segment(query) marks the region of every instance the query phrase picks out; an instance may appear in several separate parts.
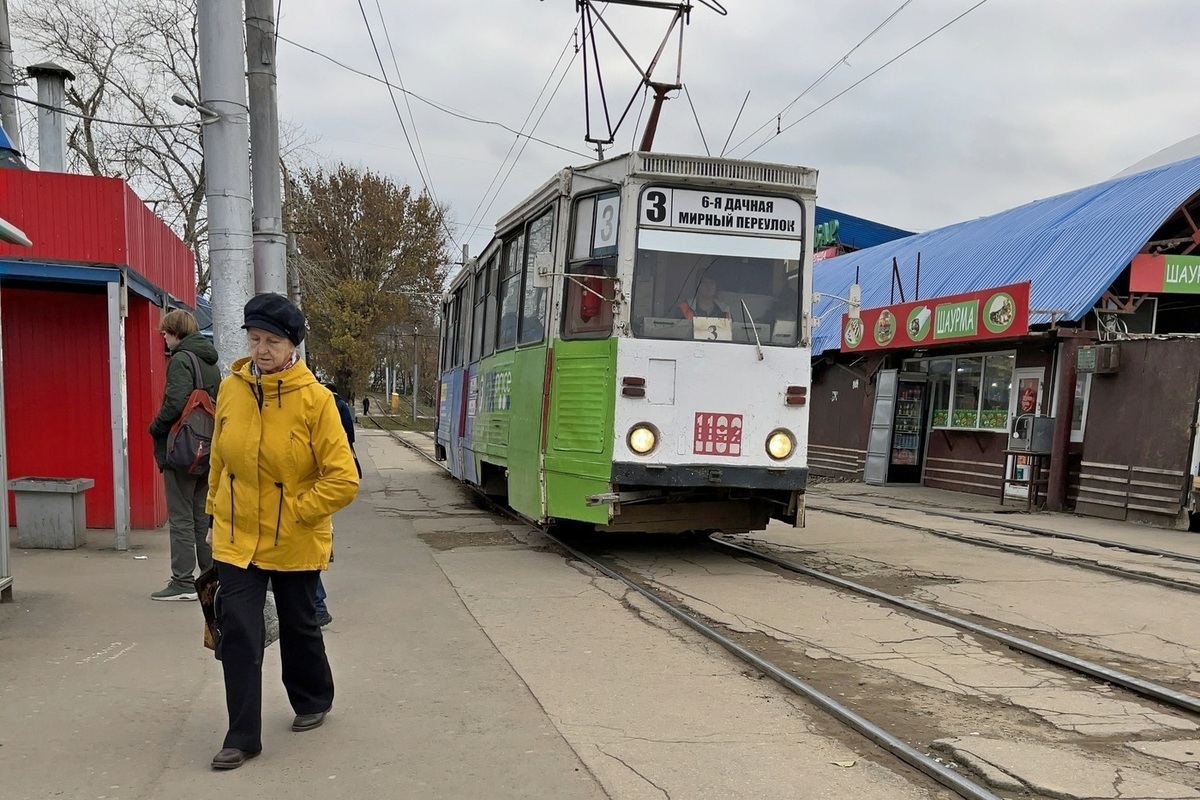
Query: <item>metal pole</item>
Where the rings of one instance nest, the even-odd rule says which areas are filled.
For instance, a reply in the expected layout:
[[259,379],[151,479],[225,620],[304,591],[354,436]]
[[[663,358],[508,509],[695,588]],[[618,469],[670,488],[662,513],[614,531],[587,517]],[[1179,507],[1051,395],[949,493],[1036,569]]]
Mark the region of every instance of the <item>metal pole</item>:
[[419,368],[418,337],[418,328],[414,325],[414,353],[413,374],[412,397],[412,421],[415,429],[418,414],[418,402]]
[[109,376],[115,542],[116,550],[122,552],[129,549],[130,510],[129,505],[128,433],[127,366],[125,355],[125,326],[124,321],[127,311],[127,297],[123,283],[110,281],[107,285],[108,334],[110,372]]
[[1060,361],[1056,386],[1055,417],[1047,492],[1047,509],[1051,511],[1061,511],[1065,508],[1069,473],[1068,463],[1075,388],[1077,375],[1076,365],[1080,339],[1071,337],[1063,339],[1059,352]]
[[[297,236],[293,231],[286,235],[287,247],[285,269],[288,276],[289,290],[288,294],[291,300],[298,308],[302,308],[299,270],[298,261],[298,245]],[[306,343],[302,341],[298,348],[300,358],[306,361]]]
[[245,0],[246,14],[245,20],[250,119],[250,142],[252,171],[254,284],[256,293],[272,292],[287,296],[288,292],[287,263],[287,242],[283,232],[282,216],[282,181],[280,159],[275,40],[272,0]]
[[242,44],[244,25],[240,0],[201,0],[198,5],[199,58],[202,104],[217,113],[217,117],[202,127],[208,220],[214,339],[222,371],[228,372],[232,362],[245,348],[241,329],[243,308],[254,292],[248,140],[249,136],[244,54]]
[[38,100],[41,105],[38,110],[38,166],[41,171],[52,172],[66,172],[66,132],[64,115],[60,111],[65,105],[65,81],[74,79],[74,74],[56,64],[48,62],[28,67],[27,73],[36,80]]
[[9,22],[8,0],[0,0],[0,94],[0,120],[15,150],[22,152],[20,131],[15,98],[16,88],[13,76],[13,55]]

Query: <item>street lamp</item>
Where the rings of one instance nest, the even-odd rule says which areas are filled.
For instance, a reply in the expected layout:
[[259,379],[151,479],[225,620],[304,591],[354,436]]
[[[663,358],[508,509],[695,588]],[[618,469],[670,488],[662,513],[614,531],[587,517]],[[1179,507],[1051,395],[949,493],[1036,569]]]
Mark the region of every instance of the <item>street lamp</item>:
[[171,97],[172,101],[178,105],[194,109],[200,114],[201,118],[200,124],[206,124],[217,121],[221,115],[212,109],[202,104],[196,103],[184,96],[178,93],[174,93]]

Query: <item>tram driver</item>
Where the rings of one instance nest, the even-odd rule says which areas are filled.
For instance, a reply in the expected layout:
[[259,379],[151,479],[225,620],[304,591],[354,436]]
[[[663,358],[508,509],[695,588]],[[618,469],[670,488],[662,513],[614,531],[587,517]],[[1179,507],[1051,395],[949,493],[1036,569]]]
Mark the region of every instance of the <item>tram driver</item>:
[[711,275],[705,275],[699,281],[695,294],[690,302],[686,300],[681,301],[674,310],[674,318],[690,320],[696,317],[709,317],[730,318],[729,312],[718,304],[716,297],[718,289],[716,278]]

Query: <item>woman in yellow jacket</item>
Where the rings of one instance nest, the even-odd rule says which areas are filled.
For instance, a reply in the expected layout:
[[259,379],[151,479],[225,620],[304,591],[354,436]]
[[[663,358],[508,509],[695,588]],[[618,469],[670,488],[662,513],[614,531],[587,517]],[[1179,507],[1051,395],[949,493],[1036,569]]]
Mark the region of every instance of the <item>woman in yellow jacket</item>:
[[270,582],[278,611],[283,683],[296,716],[291,730],[308,731],[321,725],[334,700],[334,685],[316,615],[315,594],[319,573],[328,567],[332,544],[331,515],[354,500],[359,480],[333,396],[298,358],[297,347],[305,336],[305,316],[282,295],[264,293],[249,300],[243,312],[251,356],[235,362],[219,393],[211,455],[207,511],[213,517],[212,548],[220,585],[219,627],[229,724],[223,747],[212,760],[213,769],[235,769],[260,752],[265,593]]

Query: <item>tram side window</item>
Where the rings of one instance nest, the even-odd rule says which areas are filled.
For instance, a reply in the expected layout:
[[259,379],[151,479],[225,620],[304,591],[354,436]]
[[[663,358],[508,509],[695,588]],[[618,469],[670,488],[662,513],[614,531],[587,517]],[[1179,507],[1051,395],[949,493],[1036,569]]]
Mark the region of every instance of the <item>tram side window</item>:
[[502,268],[499,285],[500,307],[496,350],[502,350],[510,348],[516,344],[523,259],[524,237],[518,233],[504,242]]
[[467,294],[468,284],[464,284],[458,290],[455,295],[454,301],[457,324],[456,346],[454,353],[454,360],[455,366],[463,366],[468,338],[469,324],[471,318],[469,304],[469,298]]
[[490,298],[489,293],[489,277],[491,265],[490,261],[479,267],[474,279],[475,285],[470,362],[475,364],[484,354],[484,343],[487,338],[485,334],[486,329],[487,305]]
[[605,338],[612,334],[615,259],[604,259],[569,265],[569,277],[566,282],[566,306],[563,316],[563,338],[592,339]]
[[441,306],[440,312],[441,318],[439,350],[439,355],[440,371],[445,372],[449,367],[449,360],[448,356],[449,350],[450,327],[449,323],[450,317],[450,304],[446,303]]
[[578,199],[575,203],[570,262],[567,269],[569,275],[564,284],[565,298],[562,327],[564,339],[602,339],[611,335],[613,322],[612,304],[615,291],[617,195],[601,195],[602,215],[599,225],[596,218],[597,194]]
[[498,251],[488,262],[486,282],[486,292],[482,338],[482,356],[492,355],[496,348],[497,290],[497,281],[501,263],[501,255]]
[[443,312],[443,327],[442,354],[443,370],[449,370],[453,365],[454,342],[457,332],[456,319],[454,313],[454,305],[452,301],[444,303]]
[[539,342],[544,338],[547,298],[547,289],[534,286],[534,261],[537,254],[552,252],[553,212],[548,211],[529,224],[526,242],[523,276],[524,281],[518,344],[527,344]]

